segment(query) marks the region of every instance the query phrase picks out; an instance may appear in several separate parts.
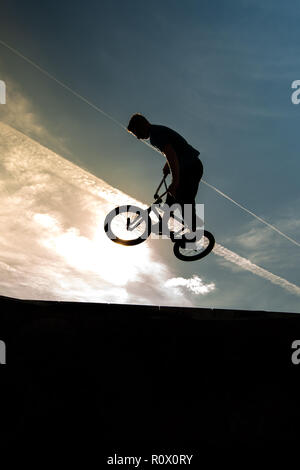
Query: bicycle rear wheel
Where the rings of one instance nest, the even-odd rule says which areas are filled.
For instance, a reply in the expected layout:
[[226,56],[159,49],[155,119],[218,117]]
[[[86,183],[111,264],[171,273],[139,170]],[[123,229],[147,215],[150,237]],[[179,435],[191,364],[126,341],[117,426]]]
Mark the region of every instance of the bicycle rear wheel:
[[127,246],[133,246],[143,242],[147,239],[151,231],[151,221],[148,211],[132,205],[125,205],[114,208],[106,217],[104,223],[104,229],[107,235],[113,242]]
[[213,235],[209,231],[204,230],[204,234],[202,238],[199,242],[194,244],[195,246],[192,248],[187,244],[183,241],[177,241],[174,243],[173,250],[175,256],[179,259],[183,261],[193,261],[201,259],[208,255],[213,249],[215,244],[215,240]]

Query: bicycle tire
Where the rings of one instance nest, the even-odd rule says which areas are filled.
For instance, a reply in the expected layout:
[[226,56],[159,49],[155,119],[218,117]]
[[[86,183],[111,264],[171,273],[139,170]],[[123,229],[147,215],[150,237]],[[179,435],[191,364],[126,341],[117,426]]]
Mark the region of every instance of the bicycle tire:
[[[106,234],[113,242],[127,246],[132,246],[137,245],[143,242],[147,239],[151,232],[151,219],[149,214],[146,210],[142,209],[137,206],[129,205],[125,205],[117,207],[108,213],[105,219],[104,224],[104,230]],[[129,212],[129,208],[131,213],[138,215],[142,215],[144,220],[146,221],[146,228],[142,235],[135,239],[129,240],[123,239],[115,235],[112,230],[111,225],[114,218],[118,215],[124,213]]]

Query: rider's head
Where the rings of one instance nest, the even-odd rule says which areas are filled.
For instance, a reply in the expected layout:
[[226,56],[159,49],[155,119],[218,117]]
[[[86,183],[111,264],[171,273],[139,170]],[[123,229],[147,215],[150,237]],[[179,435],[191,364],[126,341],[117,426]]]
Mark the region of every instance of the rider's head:
[[150,135],[150,127],[151,125],[147,119],[139,113],[135,113],[130,119],[129,123],[127,127],[127,130],[132,133],[139,139],[148,139]]

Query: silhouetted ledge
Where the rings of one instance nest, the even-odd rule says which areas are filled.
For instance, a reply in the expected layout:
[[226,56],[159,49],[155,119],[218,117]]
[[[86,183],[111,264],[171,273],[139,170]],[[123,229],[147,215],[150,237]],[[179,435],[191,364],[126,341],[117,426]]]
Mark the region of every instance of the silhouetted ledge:
[[18,313],[38,312],[41,314],[50,310],[54,313],[75,311],[81,314],[83,310],[89,315],[97,314],[96,315],[109,313],[125,315],[129,314],[132,319],[136,314],[140,319],[140,312],[143,311],[143,318],[159,317],[164,318],[169,317],[175,319],[181,317],[185,319],[210,320],[217,320],[270,319],[292,319],[290,318],[300,319],[299,313],[275,312],[267,311],[245,310],[219,309],[192,307],[162,306],[135,304],[101,303],[74,302],[58,301],[24,300],[0,296],[0,309],[9,309],[18,310]]
[[300,409],[299,405],[300,367],[291,363],[292,341],[300,339],[300,315],[291,313],[211,309],[104,303],[33,301],[0,297],[0,339],[6,342],[7,365],[0,365],[2,403],[6,404],[1,415],[4,432],[0,430],[0,438],[13,442],[25,439],[35,443],[46,434],[51,434],[52,443],[68,435],[79,445],[84,439],[92,445],[106,444],[169,443],[183,447],[191,443],[198,448],[205,446],[216,448],[243,445],[258,447],[277,442],[299,440]]

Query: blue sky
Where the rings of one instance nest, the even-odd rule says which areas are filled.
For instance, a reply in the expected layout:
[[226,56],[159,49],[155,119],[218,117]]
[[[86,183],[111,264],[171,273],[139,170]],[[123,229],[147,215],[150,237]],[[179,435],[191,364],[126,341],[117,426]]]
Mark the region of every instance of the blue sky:
[[[1,4],[0,39],[16,49],[126,126],[130,116],[135,112],[142,112],[152,123],[168,125],[178,131],[199,151],[204,167],[204,179],[296,240],[300,241],[299,204],[299,174],[300,170],[298,128],[300,107],[291,103],[291,82],[300,78],[298,52],[300,11],[296,2],[263,1],[150,1],[88,1],[84,3],[71,1],[10,1]],[[39,124],[49,132],[43,137],[27,130],[28,135],[117,188],[144,202],[151,202],[154,190],[160,180],[164,159],[127,133],[113,122],[78,99],[0,44],[1,79],[6,80],[9,94],[9,84],[12,80],[39,116]],[[299,284],[299,248],[274,233],[203,184],[198,191],[197,202],[205,203],[205,223],[222,245],[292,283]],[[196,274],[216,283],[219,291],[199,301],[199,305],[256,309],[299,311],[299,298],[249,273],[240,275],[211,256],[196,265],[189,263],[183,264],[170,257],[169,263],[183,278]],[[162,242],[158,250],[165,250],[166,243]]]

